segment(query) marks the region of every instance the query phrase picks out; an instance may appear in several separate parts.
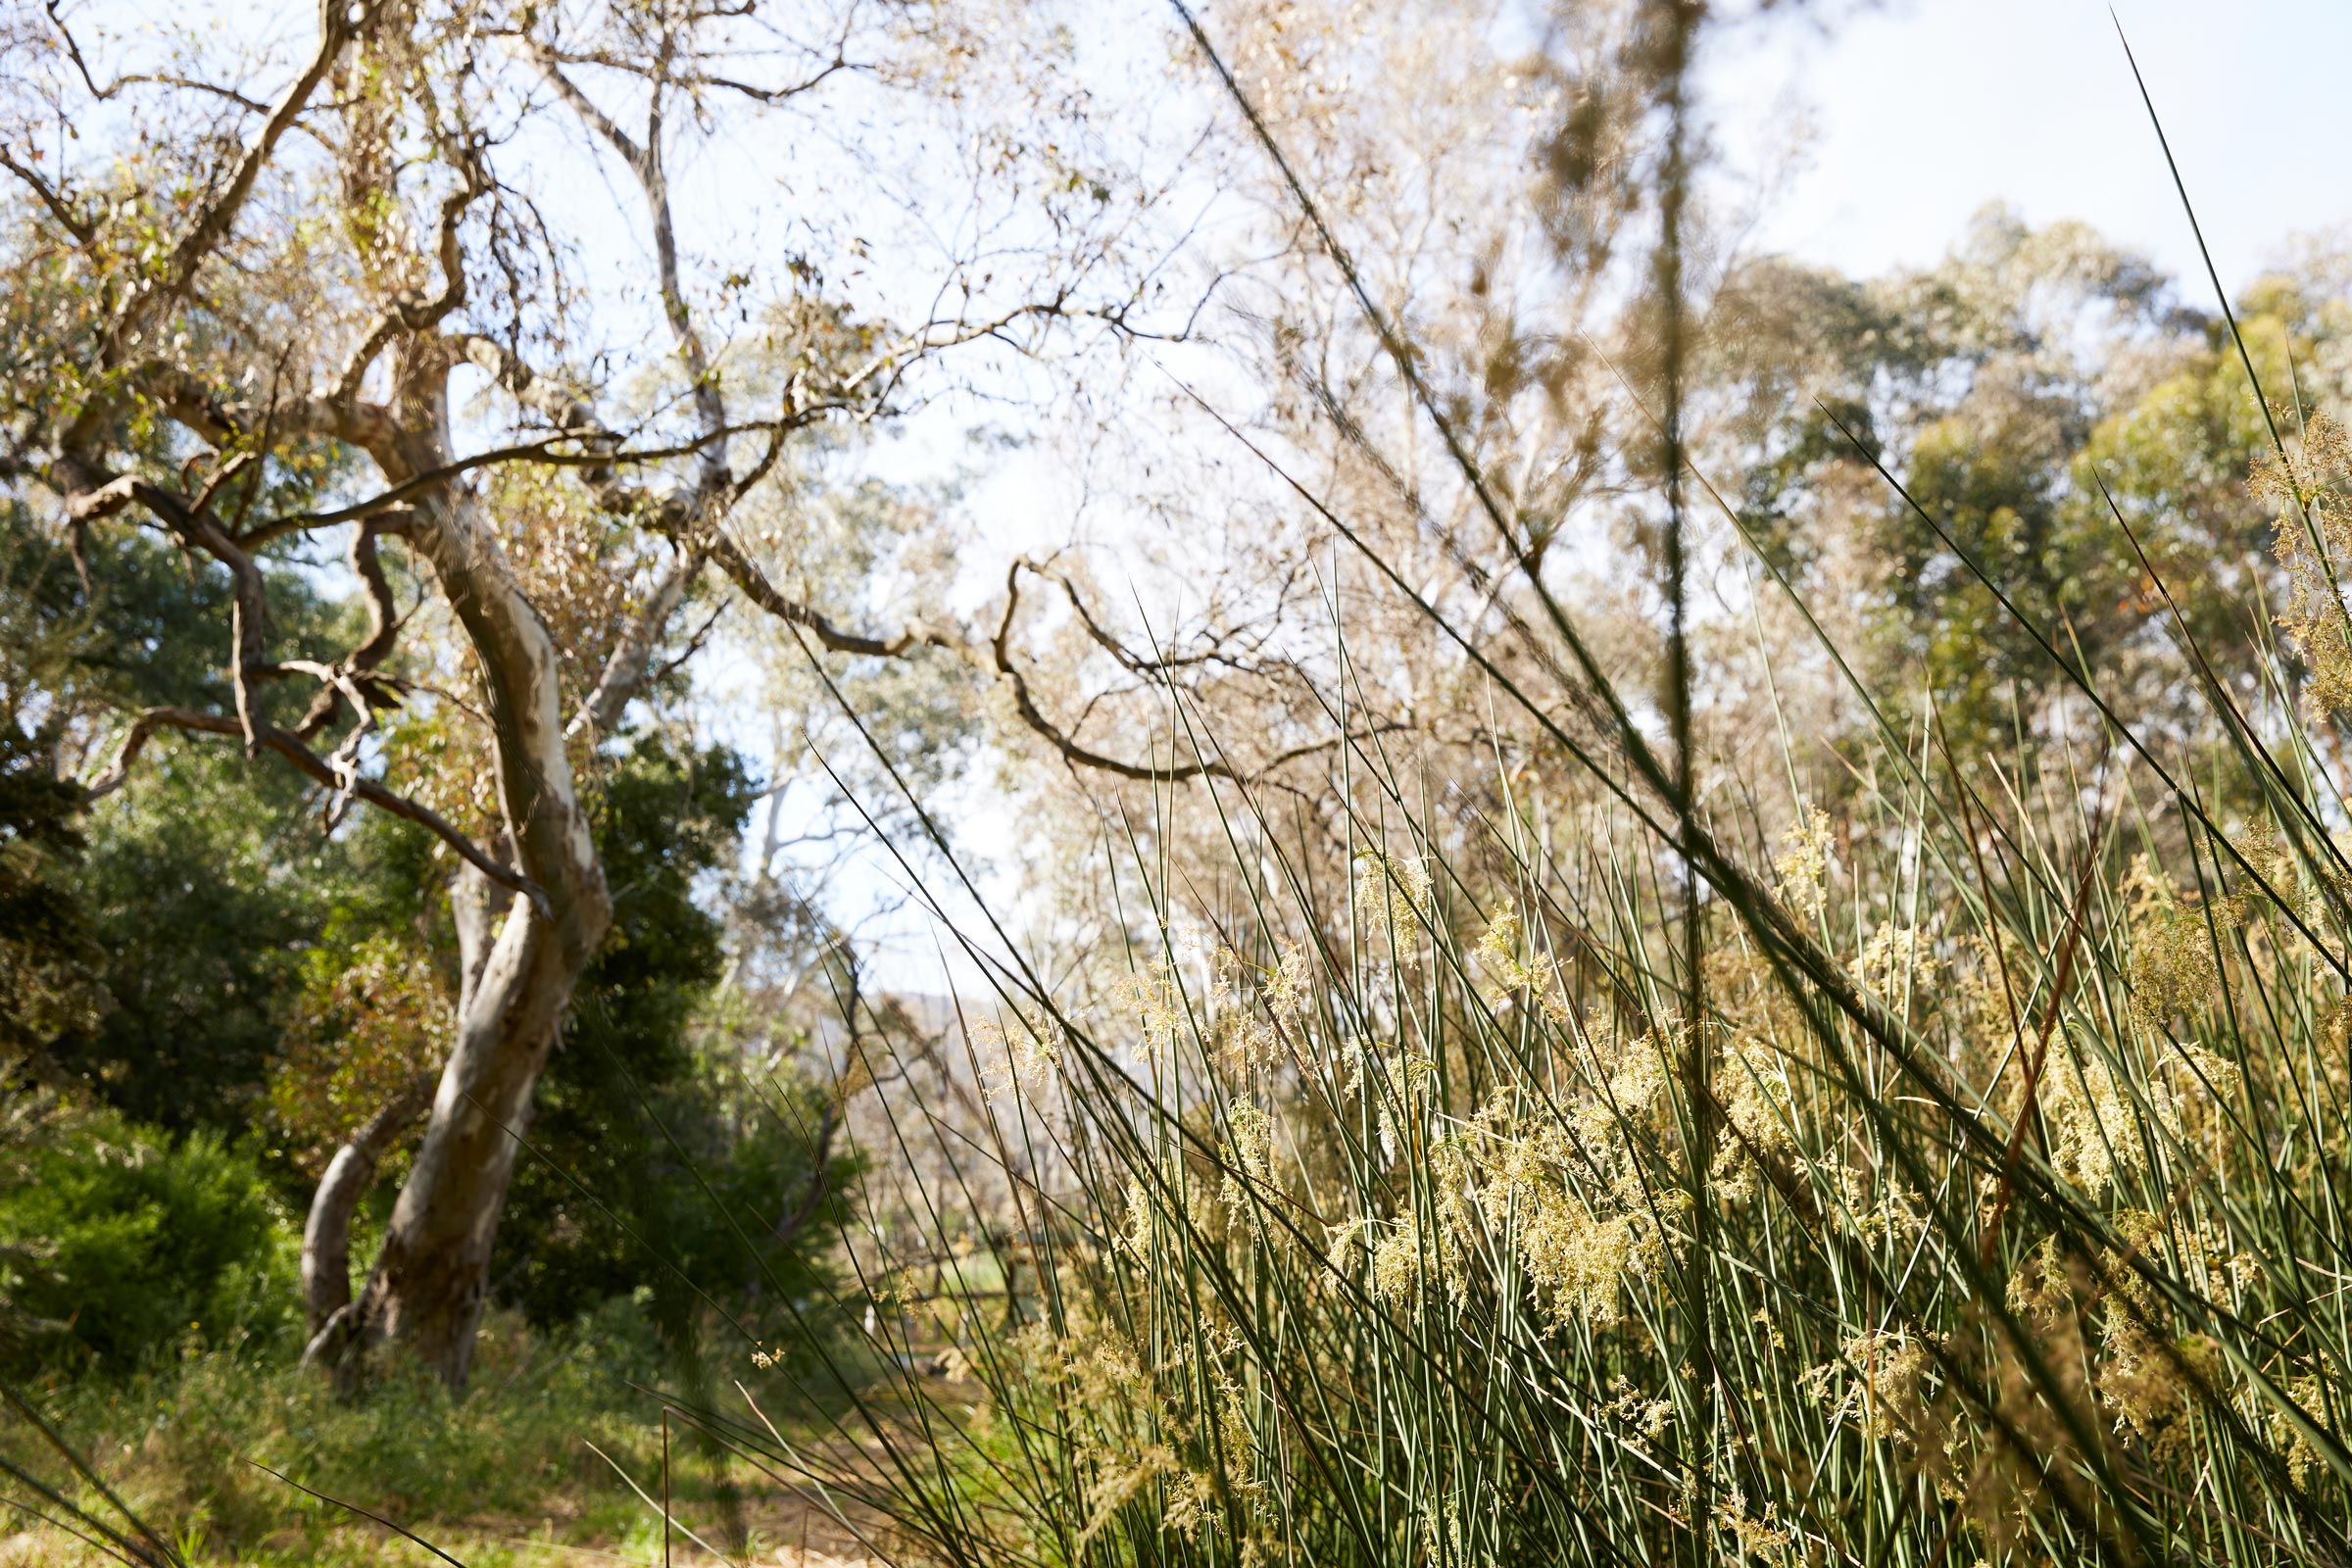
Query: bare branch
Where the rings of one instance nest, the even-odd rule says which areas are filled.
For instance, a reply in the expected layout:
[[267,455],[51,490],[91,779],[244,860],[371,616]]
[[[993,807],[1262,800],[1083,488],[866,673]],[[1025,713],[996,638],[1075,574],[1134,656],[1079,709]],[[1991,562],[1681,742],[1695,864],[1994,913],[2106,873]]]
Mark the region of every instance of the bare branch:
[[[639,516],[675,541],[698,517],[713,524],[770,472],[791,433],[852,407],[840,399],[804,402],[796,380],[785,389],[772,419],[723,425],[674,449],[629,452],[620,450],[620,436],[605,425],[587,401],[558,380],[538,371],[490,338],[472,334],[460,339],[466,359],[485,370],[523,407],[571,433],[588,451],[546,460],[574,465],[601,504],[614,512]],[[709,441],[764,430],[769,438],[761,458],[743,473],[731,477],[708,468],[693,494],[658,496],[622,487],[615,470],[619,466],[707,451]]]
[[44,9],[52,24],[62,39],[68,54],[93,97],[102,100],[110,97],[120,84],[101,90],[96,83],[75,38],[62,16],[62,0],[46,0]]
[[209,514],[210,488],[196,503],[135,475],[122,475],[95,485],[81,465],[69,459],[52,466],[52,482],[66,498],[69,522],[77,530],[135,502],[165,522],[185,546],[211,555],[229,569],[232,580],[232,648],[228,671],[249,758],[259,745],[248,682],[269,667],[263,654],[263,632],[268,618],[264,586],[258,565]]
[[[339,699],[350,703],[358,724],[336,756],[338,761],[351,755],[344,772],[356,777],[357,745],[372,727],[371,710],[376,706],[391,707],[399,703],[393,687],[371,674],[394,648],[400,621],[390,583],[379,556],[378,535],[389,530],[380,519],[369,519],[355,530],[348,558],[362,584],[369,615],[368,635],[340,665],[307,670],[321,680],[321,688],[294,734],[307,742],[333,717]],[[330,808],[330,826],[340,813]],[[286,668],[301,667],[290,661]]]
[[369,634],[347,661],[348,667],[360,671],[372,671],[391,651],[397,631],[398,618],[390,583],[382,565],[377,541],[383,525],[372,520],[355,531],[350,552],[351,564],[364,585],[369,612]]
[[[123,378],[124,384],[215,448],[240,442],[253,433],[253,405],[241,400],[223,400],[219,390],[180,368],[158,361],[133,367]],[[382,454],[394,447],[401,430],[394,410],[351,398],[339,403],[324,397],[283,397],[275,395],[274,387],[264,425],[269,432],[328,436],[372,454]],[[267,450],[266,441],[255,450]]]
[[565,729],[567,737],[586,730],[596,733],[608,732],[616,724],[627,705],[645,683],[656,642],[708,559],[708,546],[698,545],[678,550],[639,612],[610,656],[596,683]]
[[838,74],[866,72],[873,69],[864,63],[852,61],[839,53],[809,75],[780,87],[761,87],[733,78],[711,74],[682,74],[676,78],[681,86],[707,86],[724,89],[765,105],[774,105],[810,91]]
[[45,10],[64,44],[66,51],[93,99],[101,102],[111,100],[126,86],[141,84],[163,85],[197,91],[228,101],[251,113],[268,114],[270,106],[220,84],[172,74],[133,74],[119,75],[103,88],[96,82],[76,40],[62,15],[61,0],[46,0]]
[[[600,428],[564,429],[535,441],[485,451],[413,475],[368,499],[339,508],[265,520],[236,537],[236,543],[249,549],[288,534],[379,515],[470,471],[519,462],[587,469],[589,481],[616,466],[659,463],[705,452],[714,438],[772,428],[766,423],[738,425],[663,447],[626,451],[599,451],[595,445],[611,435]],[[565,452],[557,449],[574,443],[589,445],[587,452]],[[642,498],[647,505],[656,504],[651,496]],[[817,410],[808,414],[810,419],[825,411]],[[625,503],[615,510],[635,510]]]
[[959,631],[913,622],[888,638],[864,634],[842,627],[812,608],[782,594],[732,538],[714,527],[709,547],[710,558],[754,604],[779,619],[812,633],[828,651],[866,657],[899,658],[923,647],[938,647],[975,663],[980,662]]
[[1019,577],[1024,570],[1038,570],[1027,560],[1016,561],[1007,573],[1007,604],[994,638],[984,652],[958,630],[912,622],[888,638],[846,630],[812,608],[783,594],[724,531],[713,530],[710,557],[753,604],[791,625],[808,631],[827,651],[864,657],[902,658],[927,647],[942,649],[1008,686],[1021,721],[1070,764],[1139,781],[1179,782],[1200,778],[1244,781],[1352,740],[1408,727],[1397,723],[1383,723],[1356,734],[1303,744],[1280,752],[1247,775],[1221,759],[1167,766],[1127,761],[1088,747],[1044,713],[1012,653],[1010,639],[1018,605]]
[[[1245,660],[1236,658],[1214,645],[1193,653],[1152,657],[1137,654],[1102,623],[1083,597],[1075,581],[1059,569],[1022,556],[1013,563],[1014,575],[1023,570],[1061,586],[1086,635],[1125,668],[1138,675],[1160,675],[1178,669],[1215,663],[1253,674],[1260,672]],[[1218,645],[1226,640],[1221,637],[1214,640]]]
[[74,209],[58,188],[52,186],[30,168],[18,162],[5,147],[0,147],[0,166],[30,188],[55,220],[85,249],[93,244],[96,231],[95,224]]
[[306,1366],[331,1360],[332,1329],[348,1321],[351,1300],[349,1246],[351,1216],[374,1180],[381,1159],[431,1102],[434,1078],[421,1072],[397,1089],[390,1100],[366,1120],[334,1155],[317,1191],[306,1223],[300,1263],[308,1328],[312,1338],[301,1358]]
[[[488,879],[530,900],[543,918],[555,919],[546,893],[536,882],[495,860],[438,812],[370,779],[361,778],[351,782],[351,793],[378,808],[427,829]],[[235,737],[244,732],[237,718],[173,707],[149,708],[136,718],[105,771],[87,789],[86,800],[97,801],[119,789],[149,741],[163,728]],[[262,722],[253,731],[260,746],[278,753],[309,778],[333,790],[346,785],[331,765],[288,731]]]
[[664,82],[656,76],[644,142],[633,140],[564,74],[555,62],[526,40],[522,45],[551,86],[593,131],[612,145],[634,174],[645,197],[653,226],[660,293],[677,350],[689,377],[699,416],[711,445],[703,453],[704,495],[714,498],[727,488],[728,476],[723,433],[727,424],[725,405],[709,355],[684,297],[679,276],[677,247],[662,152],[662,107]]
[[485,371],[526,410],[539,416],[561,430],[580,432],[583,440],[603,439],[617,447],[619,438],[608,429],[587,401],[552,375],[541,372],[494,339],[478,334],[466,334],[453,339],[464,359]]
[[[1181,782],[1197,778],[1240,781],[1244,776],[1221,759],[1165,766],[1132,763],[1090,749],[1049,718],[1037,705],[1024,674],[1011,656],[1010,637],[1018,607],[1019,576],[1024,569],[1037,570],[1029,562],[1017,559],[1007,572],[1007,601],[991,648],[998,676],[1009,685],[1016,709],[1026,725],[1070,764],[1141,781]],[[1266,760],[1255,772],[1264,773],[1298,759],[1334,748],[1351,736],[1339,736],[1291,748]],[[1402,727],[1395,724],[1383,724],[1366,734]]]
[[313,58],[271,110],[253,145],[246,150],[218,198],[198,216],[172,250],[170,261],[159,275],[131,294],[105,335],[102,356],[107,363],[119,363],[121,350],[162,312],[180,301],[192,283],[197,270],[226,237],[282,136],[302,113],[348,39],[352,25],[373,11],[373,3],[348,9],[332,0],[326,0],[318,8],[320,37]]
[[353,401],[369,368],[398,332],[422,333],[433,329],[465,301],[466,284],[460,231],[461,220],[472,203],[488,189],[488,177],[476,147],[466,145],[456,148],[453,159],[464,177],[461,186],[442,199],[438,221],[436,251],[443,276],[443,291],[430,299],[395,298],[350,355],[329,398],[338,405]]

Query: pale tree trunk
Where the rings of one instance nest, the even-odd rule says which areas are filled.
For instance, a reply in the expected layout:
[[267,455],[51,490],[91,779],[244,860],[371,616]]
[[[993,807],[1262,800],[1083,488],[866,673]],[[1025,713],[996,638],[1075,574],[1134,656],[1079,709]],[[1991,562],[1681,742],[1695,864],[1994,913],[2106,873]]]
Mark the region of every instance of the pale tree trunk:
[[[452,1050],[411,1175],[397,1202],[382,1252],[353,1312],[359,1348],[391,1342],[425,1360],[454,1388],[463,1386],[487,1291],[492,1248],[538,1082],[576,984],[611,923],[611,900],[564,749],[570,733],[610,730],[642,681],[659,633],[703,564],[708,546],[673,535],[679,554],[568,726],[563,713],[556,648],[462,479],[420,498],[409,542],[431,567],[471,647],[486,698],[507,834],[534,896],[514,903],[477,970],[470,956]],[[527,403],[559,405],[564,427],[583,431],[595,421],[557,387],[531,376],[492,343],[436,338],[403,347],[396,372],[403,417],[371,453],[393,481],[450,466],[447,376],[458,356],[471,357]],[[642,149],[555,79],[631,162],[654,207],[664,308],[693,382],[706,442],[695,499],[678,515],[691,524],[740,490],[726,464],[725,410],[680,292],[660,153],[659,107]],[[589,466],[579,476],[594,491],[614,485],[614,473]]]
[[[460,991],[456,1015],[462,1017],[472,1003],[502,922],[512,910],[514,894],[469,866],[462,866],[453,879],[450,897],[453,922],[458,940],[460,959]],[[497,852],[506,859],[513,859],[512,845],[501,838]]]
[[[432,1102],[436,1077],[421,1072],[366,1121],[332,1158],[316,1191],[306,1222],[300,1266],[308,1328],[303,1365],[332,1368],[349,1387],[358,1370],[357,1358],[349,1355],[359,1325],[350,1283],[350,1234],[353,1215],[374,1184],[381,1162]],[[460,956],[460,992],[456,1015],[462,1017],[472,1003],[502,920],[511,910],[514,895],[470,865],[463,865],[453,880],[450,898]],[[502,842],[495,847],[503,858],[512,859],[512,847]]]
[[374,1182],[379,1164],[428,1103],[433,1080],[420,1074],[369,1118],[333,1156],[311,1204],[304,1233],[301,1271],[308,1334],[303,1364],[340,1366],[354,1327],[350,1274],[350,1234],[353,1215]]
[[511,913],[441,1078],[428,1126],[393,1214],[381,1254],[356,1308],[363,1347],[390,1342],[432,1366],[455,1389],[466,1383],[475,1330],[485,1301],[492,1248],[535,1089],[583,963],[525,903]]
[[[270,750],[333,792],[328,818],[361,798],[433,830],[480,875],[521,894],[503,908],[462,878],[458,922],[468,953],[450,1053],[382,1250],[357,1300],[347,1300],[351,1215],[415,1111],[404,1094],[378,1109],[332,1161],[306,1227],[306,1300],[332,1361],[387,1344],[416,1354],[455,1388],[465,1383],[497,1229],[535,1090],[575,987],[611,925],[611,899],[566,754],[567,733],[610,730],[644,680],[647,662],[711,545],[697,530],[772,464],[799,416],[776,422],[765,461],[740,479],[729,472],[718,385],[686,318],[661,168],[659,96],[635,167],[657,208],[662,302],[692,378],[704,434],[700,482],[689,499],[624,494],[614,469],[559,457],[619,514],[651,517],[679,553],[570,726],[566,726],[556,645],[518,581],[453,448],[447,398],[451,368],[469,353],[537,413],[562,403],[559,429],[591,451],[620,444],[573,414],[573,399],[485,340],[451,337],[442,327],[466,303],[466,213],[493,188],[480,142],[455,134],[436,140],[460,185],[442,191],[435,243],[353,281],[381,306],[335,374],[307,397],[271,394],[257,447],[247,447],[253,365],[231,392],[156,351],[192,301],[209,297],[201,278],[322,84],[359,86],[337,73],[356,42],[363,76],[406,56],[388,32],[416,22],[401,6],[323,5],[317,49],[302,73],[264,116],[257,137],[229,155],[139,286],[107,298],[86,367],[94,392],[52,427],[13,434],[9,464],[58,492],[74,534],[135,506],[231,573],[231,714],[170,707],[150,709],[136,719],[96,792],[112,789],[160,726],[240,738],[249,758]],[[370,682],[399,619],[373,554],[376,533],[398,534],[436,580],[475,663],[507,845],[501,857],[484,852],[462,827],[360,772],[359,757],[382,689]],[[353,559],[377,615],[368,641],[336,665],[270,660],[260,542],[331,523],[331,514],[231,524],[211,510],[220,487],[275,440],[317,437],[366,450],[393,489],[368,506]],[[136,400],[190,432],[217,460],[201,493],[141,477],[111,471],[109,430]],[[349,135],[325,138],[353,203],[401,196],[384,172],[403,113],[395,99],[357,90],[334,109]],[[112,265],[104,221],[80,215],[72,188],[9,164],[101,272]],[[298,732],[268,724],[251,700],[250,682],[301,673],[321,682],[322,694]],[[321,759],[309,743],[346,702],[357,723],[343,750]],[[441,277],[438,293],[404,284],[411,263]],[[386,367],[393,395],[383,404],[365,396]],[[405,225],[381,224],[387,247]]]
[[[408,536],[413,549],[432,569],[474,653],[490,724],[503,814],[517,870],[533,884],[532,896],[512,903],[476,969],[471,953],[453,1044],[413,1167],[394,1209],[381,1253],[352,1312],[354,1350],[390,1344],[429,1364],[453,1388],[463,1388],[486,1293],[493,1245],[535,1090],[574,988],[610,925],[611,901],[566,754],[557,651],[470,494],[455,482],[425,497]],[[390,477],[426,471],[450,463],[445,393],[449,357],[437,352],[431,360],[404,367],[404,434],[376,457]],[[487,909],[460,909],[462,931],[471,916],[492,917]]]

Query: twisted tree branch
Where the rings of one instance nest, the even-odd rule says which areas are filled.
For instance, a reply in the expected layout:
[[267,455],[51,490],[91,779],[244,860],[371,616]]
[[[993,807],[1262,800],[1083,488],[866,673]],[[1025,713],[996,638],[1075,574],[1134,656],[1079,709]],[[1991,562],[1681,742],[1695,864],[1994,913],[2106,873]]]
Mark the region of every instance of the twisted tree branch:
[[[494,859],[440,813],[368,777],[347,779],[289,731],[260,722],[253,729],[258,746],[279,754],[307,776],[331,790],[348,787],[352,796],[432,832],[466,861],[494,883],[528,898],[544,918],[554,918],[546,893],[537,883]],[[137,716],[109,765],[87,788],[86,800],[97,801],[119,789],[149,741],[162,729],[236,737],[243,733],[237,718],[174,707],[161,707],[146,710]]]

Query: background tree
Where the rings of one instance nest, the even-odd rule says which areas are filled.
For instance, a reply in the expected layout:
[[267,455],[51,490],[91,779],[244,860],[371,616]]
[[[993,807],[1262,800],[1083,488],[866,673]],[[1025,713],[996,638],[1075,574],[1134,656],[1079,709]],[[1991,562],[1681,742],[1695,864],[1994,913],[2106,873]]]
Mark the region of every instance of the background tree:
[[[2231,681],[2250,680],[2275,651],[2271,634],[2244,607],[2278,593],[2271,518],[2243,481],[2268,433],[2223,320],[2182,305],[2174,283],[2076,223],[2034,230],[1995,209],[1936,268],[1871,280],[1838,280],[1765,260],[1730,275],[1715,302],[1713,365],[1738,416],[1723,426],[1716,461],[1739,479],[1747,522],[1805,589],[1833,582],[1839,556],[1885,586],[1849,596],[1878,685],[1932,694],[1971,751],[2043,719],[2047,701],[2069,685],[1960,557],[1962,550],[2066,644],[2122,713],[2196,728],[2203,699],[2177,678],[2176,645],[2185,631]],[[2234,304],[2264,384],[2295,386],[2311,412],[2341,405],[2326,268],[2316,266],[2302,278],[2265,280]],[[1948,544],[1872,468],[1879,463],[1950,536]]]

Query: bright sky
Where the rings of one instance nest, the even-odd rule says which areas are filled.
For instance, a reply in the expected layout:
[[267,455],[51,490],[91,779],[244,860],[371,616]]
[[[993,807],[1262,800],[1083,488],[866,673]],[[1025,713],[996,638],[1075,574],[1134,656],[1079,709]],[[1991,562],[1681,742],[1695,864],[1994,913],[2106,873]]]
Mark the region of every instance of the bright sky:
[[1744,162],[1758,153],[1753,117],[1770,111],[1791,81],[1815,114],[1813,164],[1789,181],[1755,236],[1761,245],[1862,273],[1935,260],[1984,202],[2006,199],[2034,223],[2076,217],[2150,256],[2181,281],[2187,303],[2210,304],[2194,243],[2116,32],[2119,18],[2145,75],[2226,285],[2236,290],[2277,257],[2289,236],[2352,221],[2352,190],[2340,126],[2342,68],[2352,57],[2352,5],[2342,0],[2117,0],[2112,16],[2106,0],[1896,0],[1842,24],[1832,36],[1739,42],[1718,52],[1710,85],[1727,112],[1720,133],[1728,151]]

